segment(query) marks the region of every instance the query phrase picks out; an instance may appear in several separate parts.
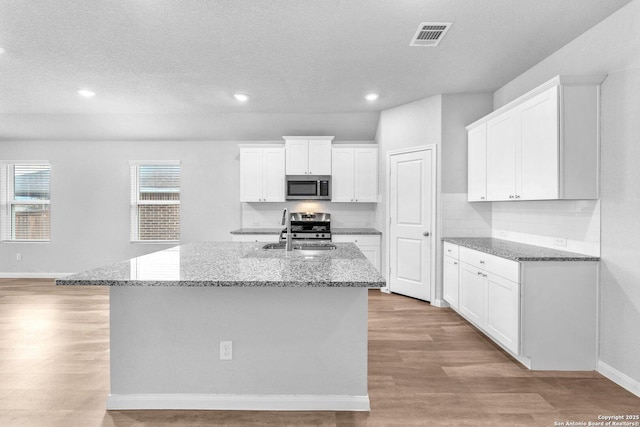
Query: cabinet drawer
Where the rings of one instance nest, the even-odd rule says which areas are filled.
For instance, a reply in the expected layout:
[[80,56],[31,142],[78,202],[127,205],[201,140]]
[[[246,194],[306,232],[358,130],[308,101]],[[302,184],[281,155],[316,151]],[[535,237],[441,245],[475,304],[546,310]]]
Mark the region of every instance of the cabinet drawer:
[[359,246],[363,245],[366,246],[373,246],[380,245],[380,235],[332,235],[332,242],[345,243],[350,242],[355,243]]
[[519,263],[514,261],[477,251],[462,246],[459,250],[459,260],[475,267],[505,278],[514,282],[519,283]]
[[444,255],[451,257],[455,259],[459,259],[459,246],[448,242],[444,242]]

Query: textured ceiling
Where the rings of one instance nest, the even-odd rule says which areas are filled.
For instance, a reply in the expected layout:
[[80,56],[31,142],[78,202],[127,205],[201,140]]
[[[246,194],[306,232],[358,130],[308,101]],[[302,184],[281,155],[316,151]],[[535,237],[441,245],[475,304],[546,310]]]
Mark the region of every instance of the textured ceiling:
[[[252,0],[65,0],[1,0],[0,5],[0,45],[6,52],[0,56],[0,139],[272,139],[286,133],[328,133],[342,139],[372,139],[379,111],[439,93],[482,92],[495,90],[623,6],[630,0],[394,0],[287,0],[260,1]],[[408,47],[419,23],[425,21],[443,21],[455,23],[438,47]],[[86,86],[98,94],[90,100],[79,97],[75,91]],[[250,102],[241,105],[232,97],[235,91],[250,94]],[[377,103],[368,103],[362,96],[371,90],[382,94]]]

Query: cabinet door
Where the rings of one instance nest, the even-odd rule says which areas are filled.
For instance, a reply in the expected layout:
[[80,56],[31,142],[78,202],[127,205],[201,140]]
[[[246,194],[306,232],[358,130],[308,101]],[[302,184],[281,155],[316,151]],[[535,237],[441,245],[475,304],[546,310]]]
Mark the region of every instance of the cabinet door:
[[262,201],[262,152],[262,148],[240,148],[240,202],[253,202]]
[[486,122],[468,132],[468,201],[485,201],[487,194],[487,136],[486,131],[487,129]]
[[459,261],[449,256],[444,256],[443,281],[443,294],[444,300],[450,304],[452,308],[458,310],[459,306],[458,301],[459,289],[458,291],[459,281]]
[[332,150],[332,157],[333,171],[331,181],[332,202],[354,202],[354,178],[355,174],[354,165],[354,148],[340,148],[334,147]]
[[503,114],[487,122],[487,200],[493,201],[514,199],[516,194],[516,187],[515,183],[516,171],[516,114],[512,111],[508,111]]
[[332,167],[331,163],[332,157],[331,144],[331,140],[309,140],[308,145],[308,173],[311,175],[332,175]]
[[464,317],[471,322],[482,328],[485,321],[485,299],[486,279],[482,271],[474,267],[464,263],[460,263],[459,278],[459,310]]
[[489,273],[487,279],[487,300],[486,331],[497,341],[516,354],[519,353],[520,307],[519,284]]
[[378,272],[380,271],[380,246],[358,246],[367,259],[372,263]]
[[286,175],[303,175],[308,174],[309,163],[308,140],[298,140],[293,139],[285,141],[286,155]]
[[356,202],[377,202],[378,182],[378,150],[376,146],[369,148],[354,148],[354,167],[355,171],[354,178],[354,197]]
[[517,178],[517,193],[520,199],[528,200],[557,199],[559,195],[559,138],[558,87],[555,86],[534,97],[519,107],[520,117],[520,145],[521,153]]
[[264,148],[262,159],[263,165],[262,169],[263,185],[263,193],[262,197],[263,201],[274,202],[285,202],[285,148]]

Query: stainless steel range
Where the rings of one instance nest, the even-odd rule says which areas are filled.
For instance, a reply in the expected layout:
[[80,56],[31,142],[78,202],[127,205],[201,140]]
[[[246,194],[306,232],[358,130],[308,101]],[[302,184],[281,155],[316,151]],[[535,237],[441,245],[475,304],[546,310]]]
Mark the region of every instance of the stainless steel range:
[[[294,212],[290,214],[291,216],[291,231],[292,241],[299,240],[320,240],[331,241],[331,214],[327,213],[301,212]],[[280,241],[286,241],[287,235],[286,227],[280,234]]]

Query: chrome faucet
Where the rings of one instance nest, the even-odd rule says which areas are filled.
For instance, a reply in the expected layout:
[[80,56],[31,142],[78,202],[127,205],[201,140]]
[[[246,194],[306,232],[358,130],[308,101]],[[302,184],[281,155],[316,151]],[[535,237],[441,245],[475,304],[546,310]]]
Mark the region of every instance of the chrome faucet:
[[286,225],[286,250],[288,251],[292,251],[292,247],[291,224],[291,219],[287,208],[284,208],[283,213],[281,224],[282,225]]

